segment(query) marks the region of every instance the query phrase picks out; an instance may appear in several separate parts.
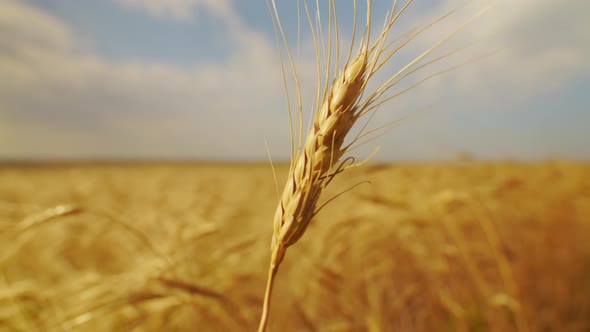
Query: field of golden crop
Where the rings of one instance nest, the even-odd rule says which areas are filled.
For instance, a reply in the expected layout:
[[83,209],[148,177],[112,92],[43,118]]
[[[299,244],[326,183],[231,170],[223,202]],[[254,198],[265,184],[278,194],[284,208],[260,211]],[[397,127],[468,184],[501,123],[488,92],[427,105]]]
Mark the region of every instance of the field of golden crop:
[[[485,163],[468,161],[442,164],[374,164],[342,174],[324,193],[324,201],[358,183],[369,181],[335,199],[320,212],[304,236],[288,253],[277,279],[270,315],[269,331],[590,331],[590,164],[559,161],[536,163]],[[267,273],[272,220],[278,197],[269,165],[209,164],[153,164],[12,165],[0,167],[0,331],[254,331],[258,323]],[[285,182],[287,167],[278,166],[279,185]]]

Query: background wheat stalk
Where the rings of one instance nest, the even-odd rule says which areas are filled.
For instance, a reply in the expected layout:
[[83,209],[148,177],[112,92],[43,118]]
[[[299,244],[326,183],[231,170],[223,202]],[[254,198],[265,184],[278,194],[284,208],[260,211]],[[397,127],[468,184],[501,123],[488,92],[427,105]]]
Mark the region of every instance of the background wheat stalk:
[[[455,30],[416,57],[400,70],[391,76],[378,87],[369,93],[365,91],[367,84],[374,75],[392,56],[413,39],[438,22],[449,16],[452,12],[396,41],[389,41],[389,33],[394,24],[413,1],[409,0],[398,9],[398,1],[394,0],[382,30],[372,43],[371,38],[371,0],[367,0],[366,24],[360,38],[359,46],[355,49],[356,21],[357,4],[354,0],[354,21],[352,38],[343,67],[338,73],[336,69],[340,62],[339,32],[335,0],[330,0],[327,45],[320,45],[319,40],[325,40],[320,31],[316,32],[307,2],[303,1],[304,6],[314,39],[318,70],[318,84],[317,99],[322,101],[317,105],[313,122],[302,145],[302,115],[299,122],[299,145],[294,150],[293,123],[290,109],[292,146],[291,162],[287,180],[274,217],[270,264],[259,331],[264,331],[267,324],[273,285],[279,266],[284,258],[287,248],[299,240],[314,217],[323,206],[318,207],[318,201],[323,190],[335,176],[351,167],[361,165],[352,157],[342,158],[347,152],[357,146],[362,139],[381,130],[384,126],[369,130],[366,123],[358,134],[353,137],[350,144],[344,144],[345,139],[359,119],[374,112],[379,106],[427,80],[447,70],[430,75],[407,88],[391,95],[385,95],[388,91],[402,80],[418,70],[449,56],[454,52],[449,53],[421,64],[418,63],[460,30],[473,19],[487,10],[483,9]],[[276,4],[273,0],[267,3],[273,19],[277,40],[281,39],[287,48],[288,59],[296,82],[297,93],[301,101],[301,93],[295,67],[279,17]],[[326,67],[323,71],[320,63],[320,49],[328,51]],[[336,74],[333,78],[329,76],[332,58]],[[321,75],[324,71],[326,85],[321,89]]]

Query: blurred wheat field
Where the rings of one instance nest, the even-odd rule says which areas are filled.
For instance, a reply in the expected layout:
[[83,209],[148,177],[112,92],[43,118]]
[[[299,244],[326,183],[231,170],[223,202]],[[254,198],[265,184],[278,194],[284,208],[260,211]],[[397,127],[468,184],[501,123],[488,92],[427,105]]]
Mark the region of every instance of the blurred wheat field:
[[[322,210],[310,226],[311,236],[305,236],[289,252],[277,281],[269,331],[590,331],[590,164],[561,161],[531,163],[499,162],[375,164],[352,170],[325,190],[324,201],[363,181],[370,181],[340,196]],[[272,173],[268,164],[75,164],[38,166],[8,165],[0,167],[0,331],[253,331],[257,326],[265,283],[273,213],[278,199]],[[284,183],[288,166],[278,166],[278,184]]]

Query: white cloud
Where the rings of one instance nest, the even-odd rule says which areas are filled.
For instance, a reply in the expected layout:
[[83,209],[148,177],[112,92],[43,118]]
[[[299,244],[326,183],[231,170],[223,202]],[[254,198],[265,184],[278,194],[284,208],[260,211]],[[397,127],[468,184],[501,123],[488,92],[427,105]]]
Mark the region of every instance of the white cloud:
[[[72,37],[67,27],[63,24],[39,11],[23,5],[16,1],[7,0],[0,3],[2,9],[0,12],[0,46],[4,50],[26,46],[36,46],[39,48],[57,50],[63,50],[71,47],[71,41]],[[31,23],[35,24],[35,28],[30,28]],[[22,43],[27,43],[27,45],[22,45]]]
[[[504,95],[518,96],[521,101],[562,87],[573,79],[590,76],[590,29],[585,28],[590,17],[589,4],[583,1],[571,0],[560,1],[546,0],[534,1],[499,1],[482,17],[473,22],[452,41],[448,45],[460,45],[472,40],[482,40],[468,55],[484,54],[488,50],[500,50],[499,52],[479,62],[448,74],[442,79],[435,81],[430,92],[436,95],[453,94],[465,94],[485,98],[488,102]],[[421,48],[426,48],[440,37],[440,31],[450,31],[456,23],[465,20],[473,11],[461,11],[457,17],[427,32],[426,36],[419,41]],[[429,21],[441,14],[441,9],[436,9],[419,20]],[[474,7],[482,8],[485,1],[475,1]],[[449,4],[457,1],[448,1],[442,8],[449,8]]]
[[[265,158],[264,137],[269,138],[274,158],[284,158],[288,153],[288,132],[282,85],[274,41],[249,27],[237,14],[230,1],[197,1],[117,0],[126,5],[141,9],[158,16],[189,20],[200,10],[215,14],[227,35],[224,39],[231,53],[221,60],[184,66],[145,61],[116,61],[80,51],[80,42],[74,31],[60,20],[36,8],[14,1],[0,1],[0,77],[6,78],[0,82],[0,156],[6,158],[45,156],[62,157],[104,156]],[[442,153],[432,146],[432,140],[445,133],[446,107],[473,107],[474,111],[496,109],[501,104],[524,105],[537,95],[561,88],[576,77],[588,77],[590,68],[590,30],[585,28],[589,13],[584,2],[542,0],[513,2],[507,7],[498,6],[485,17],[472,24],[450,47],[493,31],[494,36],[486,40],[487,47],[476,49],[472,54],[481,54],[487,48],[504,48],[499,54],[434,80],[386,108],[385,118],[398,117],[400,113],[388,110],[404,109],[412,112],[430,104],[436,104],[438,115],[404,124],[406,136],[400,138],[403,146],[388,144],[381,155],[392,156],[395,152],[387,149],[393,147],[405,155]],[[406,59],[427,47],[469,14],[464,13],[429,31],[395,59]],[[300,78],[305,92],[314,91],[314,60],[302,52]],[[408,16],[408,22],[425,22],[439,15],[448,1],[418,17]],[[416,130],[431,131],[429,135],[415,135]],[[308,97],[303,110],[308,110],[312,100]],[[445,63],[457,64],[460,58]],[[407,24],[395,32],[409,28]]]
[[[384,118],[399,118],[398,108],[414,111],[423,106],[433,105],[426,115],[405,123],[387,136],[394,140],[383,144],[382,155],[403,155],[403,148],[419,152],[407,151],[407,155],[439,157],[451,156],[459,150],[466,149],[482,156],[538,158],[556,154],[574,157],[589,157],[581,147],[583,141],[566,140],[563,124],[554,126],[554,130],[536,128],[522,119],[534,119],[537,112],[560,114],[561,123],[575,123],[579,120],[579,113],[588,111],[567,107],[553,110],[532,108],[540,106],[538,100],[547,100],[559,95],[576,79],[590,79],[590,29],[584,28],[590,19],[590,9],[587,2],[574,0],[558,1],[547,0],[527,1],[499,1],[495,7],[471,24],[447,45],[447,50],[479,38],[483,41],[462,57],[451,59],[439,68],[460,63],[464,59],[496,49],[502,49],[499,53],[431,80],[390,106],[395,112],[386,111]],[[430,30],[410,48],[425,49],[475,11],[463,10],[456,17]],[[424,22],[430,21],[458,2],[449,0],[419,17],[414,17],[413,21]],[[487,1],[473,1],[473,8],[481,8]],[[437,71],[437,66],[424,72],[428,74]],[[477,119],[488,119],[483,127],[483,121]]]
[[[0,46],[6,51],[0,53],[0,76],[7,79],[0,81],[0,128],[6,138],[0,144],[0,154],[4,157],[21,157],[42,155],[65,156],[100,156],[119,155],[140,156],[194,156],[217,157],[264,153],[264,136],[269,133],[277,134],[273,110],[282,106],[282,92],[273,43],[243,26],[229,38],[231,53],[224,61],[197,64],[185,67],[152,62],[121,62],[109,61],[96,55],[76,52],[76,41],[71,30],[56,18],[21,3],[7,1],[0,3],[0,31],[11,31],[11,38],[1,38]],[[68,134],[71,139],[66,145]]]
[[229,19],[237,17],[234,13],[232,5],[230,0],[114,0],[117,2],[128,7],[147,11],[152,15],[159,17],[170,18],[185,20],[194,18],[195,12],[201,10],[215,15],[221,17]]

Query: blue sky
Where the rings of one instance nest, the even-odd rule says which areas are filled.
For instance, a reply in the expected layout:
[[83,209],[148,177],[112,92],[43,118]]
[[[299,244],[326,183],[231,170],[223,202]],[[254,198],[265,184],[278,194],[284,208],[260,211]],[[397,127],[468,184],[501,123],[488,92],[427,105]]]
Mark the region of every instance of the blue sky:
[[[0,121],[0,159],[146,159],[267,160],[266,142],[275,161],[289,157],[289,125],[279,63],[270,16],[264,0],[25,0],[0,0]],[[365,155],[379,145],[378,160],[452,159],[462,151],[487,159],[590,158],[590,28],[590,4],[583,1],[524,0],[517,2],[501,2],[443,46],[440,51],[455,49],[473,40],[481,41],[471,49],[409,78],[398,90],[424,76],[491,50],[502,50],[495,55],[437,77],[381,107],[371,123],[375,126],[404,117],[403,121],[355,153]],[[379,83],[483,7],[487,1],[475,1],[405,46],[374,79]],[[462,2],[458,0],[416,0],[396,25],[392,36],[433,20]],[[312,111],[315,82],[315,62],[310,31],[303,28],[296,62],[304,96],[303,107],[306,112]],[[281,0],[276,2],[292,49],[297,46],[297,1]],[[342,46],[349,42],[352,23],[352,1],[338,1]],[[391,1],[374,1],[375,30],[379,28]],[[359,6],[361,22],[366,13],[363,0]],[[326,23],[326,12],[321,10],[322,20]]]

